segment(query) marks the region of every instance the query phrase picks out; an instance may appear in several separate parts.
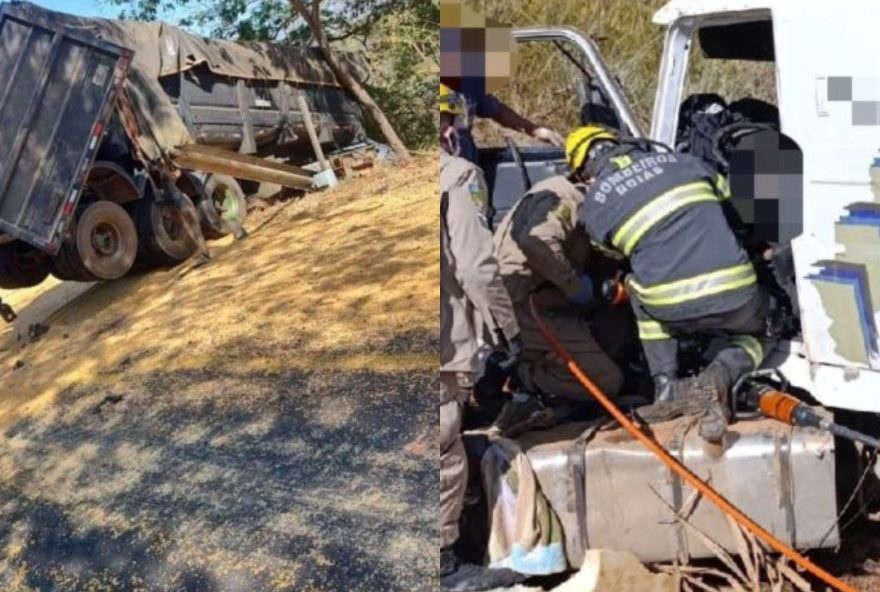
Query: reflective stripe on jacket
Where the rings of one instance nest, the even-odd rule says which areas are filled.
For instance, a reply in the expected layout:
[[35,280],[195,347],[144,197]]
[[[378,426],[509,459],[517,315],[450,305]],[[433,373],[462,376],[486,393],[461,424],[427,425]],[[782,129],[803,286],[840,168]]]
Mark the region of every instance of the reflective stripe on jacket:
[[698,160],[688,155],[656,153],[633,149],[608,161],[599,168],[596,180],[586,195],[582,211],[582,218],[591,237],[628,257],[633,271],[629,286],[648,314],[660,321],[679,321],[728,312],[742,306],[752,295],[756,287],[756,273],[726,220],[721,203],[729,195],[725,180],[712,173]]

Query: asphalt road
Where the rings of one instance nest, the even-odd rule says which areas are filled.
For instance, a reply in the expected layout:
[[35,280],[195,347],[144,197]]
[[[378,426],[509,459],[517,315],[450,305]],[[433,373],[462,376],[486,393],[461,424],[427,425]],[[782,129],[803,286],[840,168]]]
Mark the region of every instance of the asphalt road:
[[156,375],[107,387],[69,388],[45,416],[23,420],[5,430],[0,451],[4,473],[0,481],[0,585],[3,590],[118,590],[243,591],[270,590],[325,591],[430,590],[437,565],[436,476],[429,427],[437,421],[431,394],[438,389],[434,375],[421,373],[372,374],[365,372],[233,376],[207,371]]

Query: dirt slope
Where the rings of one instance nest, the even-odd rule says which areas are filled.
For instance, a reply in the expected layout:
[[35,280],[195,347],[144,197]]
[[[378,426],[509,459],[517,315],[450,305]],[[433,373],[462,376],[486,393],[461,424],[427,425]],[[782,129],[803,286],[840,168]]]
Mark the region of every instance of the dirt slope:
[[[38,289],[0,295],[16,305],[22,320],[0,334],[0,586],[5,590],[427,590],[436,568],[435,394],[438,339],[436,156],[427,154],[405,169],[376,169],[333,190],[267,212],[247,225],[252,234],[244,242],[214,244],[215,263],[184,275],[175,269],[90,287],[48,283]],[[28,325],[39,320],[50,327],[35,343],[26,338]],[[59,302],[84,289],[84,294],[55,312]]]

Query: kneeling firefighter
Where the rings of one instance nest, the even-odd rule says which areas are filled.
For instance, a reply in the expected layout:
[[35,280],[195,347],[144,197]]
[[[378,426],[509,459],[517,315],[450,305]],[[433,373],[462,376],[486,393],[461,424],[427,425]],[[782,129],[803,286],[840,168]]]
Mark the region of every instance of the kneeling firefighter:
[[588,401],[583,390],[543,336],[530,309],[530,301],[534,298],[543,313],[545,323],[549,324],[581,366],[609,396],[617,396],[625,377],[610,353],[622,347],[619,337],[626,334],[614,310],[608,309],[589,315],[585,314],[594,301],[596,278],[591,265],[596,258],[588,236],[579,217],[583,204],[585,188],[575,179],[555,175],[533,186],[503,218],[494,236],[496,256],[502,278],[513,303],[513,309],[522,334],[523,349],[519,367],[519,378],[527,391],[540,394],[542,399],[558,410],[583,411],[583,403]]
[[[770,305],[769,296],[757,283],[755,270],[727,220],[733,214],[725,179],[712,174],[698,159],[685,154],[657,151],[648,141],[622,141],[615,132],[600,126],[585,126],[574,131],[566,141],[566,158],[575,175],[589,185],[582,210],[582,219],[592,239],[628,258],[632,271],[626,283],[658,402],[668,402],[700,399],[702,412],[700,432],[706,441],[719,442],[726,431],[728,415],[726,400],[730,389],[740,376],[757,368],[772,344],[768,322]],[[725,346],[699,375],[683,378],[679,376],[677,335],[722,331],[729,336]]]

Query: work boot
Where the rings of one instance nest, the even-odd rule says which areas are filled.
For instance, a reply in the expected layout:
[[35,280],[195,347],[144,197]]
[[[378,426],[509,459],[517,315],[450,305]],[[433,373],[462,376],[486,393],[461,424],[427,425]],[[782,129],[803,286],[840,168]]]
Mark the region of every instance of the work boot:
[[726,405],[716,400],[708,402],[706,408],[700,418],[699,425],[699,433],[702,438],[709,443],[718,444],[722,442],[729,423],[729,411]]
[[722,440],[728,424],[729,414],[727,399],[731,381],[727,369],[718,362],[713,362],[699,374],[695,376],[671,380],[665,376],[659,376],[654,380],[657,386],[655,403],[637,410],[638,416],[648,423],[667,421],[686,415],[694,415],[700,418],[699,428],[700,434],[707,441],[716,443]]
[[636,412],[637,416],[647,423],[657,423],[672,420],[685,415],[698,415],[704,410],[704,404],[696,397],[691,396],[693,388],[692,378],[674,379],[665,374],[654,375],[654,403],[640,408]]
[[517,585],[525,580],[525,576],[508,569],[494,569],[460,562],[451,548],[441,549],[440,576],[440,589],[461,592],[492,590],[498,588],[505,588]]
[[546,421],[545,414],[546,407],[534,396],[522,391],[516,391],[504,405],[499,414],[492,425],[500,430],[502,434],[511,437],[537,427],[541,427]]
[[730,417],[730,411],[728,402],[731,385],[731,379],[729,371],[720,362],[712,362],[695,378],[703,392],[706,399],[706,407],[700,418],[699,431],[701,436],[707,441],[713,443],[720,443],[726,431]]

